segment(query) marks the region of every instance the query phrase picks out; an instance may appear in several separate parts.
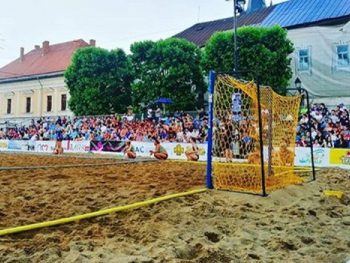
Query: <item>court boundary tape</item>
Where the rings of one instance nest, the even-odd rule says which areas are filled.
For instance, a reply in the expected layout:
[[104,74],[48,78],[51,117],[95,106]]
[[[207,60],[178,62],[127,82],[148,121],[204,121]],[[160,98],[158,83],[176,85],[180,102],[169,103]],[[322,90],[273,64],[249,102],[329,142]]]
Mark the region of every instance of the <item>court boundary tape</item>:
[[201,189],[191,190],[189,191],[172,194],[167,195],[135,203],[127,205],[114,207],[84,214],[70,217],[53,220],[21,226],[8,228],[0,230],[0,236],[3,236],[11,234],[43,228],[53,226],[65,224],[85,219],[92,218],[109,214],[128,210],[133,209],[137,209],[143,207],[160,202],[176,198],[194,194],[201,193],[207,191],[206,187]]

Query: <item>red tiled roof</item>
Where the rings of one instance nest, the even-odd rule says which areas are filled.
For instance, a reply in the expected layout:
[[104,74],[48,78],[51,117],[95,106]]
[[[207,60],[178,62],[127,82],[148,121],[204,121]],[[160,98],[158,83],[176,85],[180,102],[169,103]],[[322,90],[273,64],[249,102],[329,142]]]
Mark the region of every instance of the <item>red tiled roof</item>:
[[43,47],[31,50],[30,52],[24,55],[23,61],[19,58],[8,64],[0,69],[0,79],[15,78],[26,76],[46,74],[51,73],[64,71],[68,67],[71,62],[72,56],[75,50],[81,47],[89,46],[89,44],[81,39],[71,41],[57,44],[50,45],[47,53],[43,56]]
[[[229,18],[221,19],[218,20],[200,23],[196,24],[189,28],[173,36],[177,38],[182,38],[194,43],[195,44],[200,47],[203,47],[211,36],[216,32],[221,31],[227,31],[233,29],[233,17]],[[237,27],[252,25],[259,25],[272,11],[276,5],[275,5],[247,14],[243,14],[237,17]]]

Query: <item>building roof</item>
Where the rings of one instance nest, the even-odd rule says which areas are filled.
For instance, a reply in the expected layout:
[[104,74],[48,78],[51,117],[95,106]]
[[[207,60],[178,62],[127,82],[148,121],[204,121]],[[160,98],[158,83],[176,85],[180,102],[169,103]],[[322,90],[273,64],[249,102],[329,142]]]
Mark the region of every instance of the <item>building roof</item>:
[[52,45],[47,42],[48,46],[47,52],[44,52],[44,47],[37,46],[32,50],[26,54],[23,54],[22,60],[20,57],[0,69],[0,80],[21,78],[30,76],[34,76],[62,72],[66,69],[71,62],[72,56],[75,50],[81,47],[89,46],[89,44],[81,39],[71,41]]
[[308,26],[308,25],[324,21],[341,18],[341,17],[350,16],[350,0],[333,0],[329,1],[321,0],[291,0],[278,5],[266,18],[262,23],[263,26],[269,26],[277,24],[285,28],[302,27]]
[[[201,47],[204,46],[207,41],[215,32],[232,30],[233,26],[233,17],[213,21],[205,22],[196,24],[189,28],[175,35],[174,37],[183,38],[192,42]],[[242,15],[237,17],[237,26],[239,27],[251,25],[260,25],[263,20],[271,13],[276,6],[271,6],[261,10],[247,14]]]
[[[310,26],[311,25],[335,22],[344,22],[344,19],[350,20],[350,0],[333,0],[329,1],[321,0],[290,0],[276,5],[270,6],[252,13],[246,14],[239,16],[237,25],[238,27],[250,25],[272,26],[277,24],[287,29]],[[192,42],[198,46],[203,47],[207,41],[215,32],[232,30],[233,26],[233,17],[196,24],[189,28],[175,35],[174,37],[183,38]]]

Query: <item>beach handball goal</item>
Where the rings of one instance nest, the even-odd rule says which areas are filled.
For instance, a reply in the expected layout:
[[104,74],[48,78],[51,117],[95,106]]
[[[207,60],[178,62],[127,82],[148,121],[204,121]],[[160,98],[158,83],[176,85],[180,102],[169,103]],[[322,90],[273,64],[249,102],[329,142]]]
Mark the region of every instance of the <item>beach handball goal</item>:
[[294,166],[296,130],[301,99],[301,95],[282,96],[273,91],[270,87],[260,85],[253,81],[248,82],[239,80],[227,74],[217,74],[211,70],[209,77],[209,115],[207,177],[207,187],[217,189],[260,194],[265,195],[269,192],[293,184],[301,184],[304,180],[302,174],[308,168],[299,168]]

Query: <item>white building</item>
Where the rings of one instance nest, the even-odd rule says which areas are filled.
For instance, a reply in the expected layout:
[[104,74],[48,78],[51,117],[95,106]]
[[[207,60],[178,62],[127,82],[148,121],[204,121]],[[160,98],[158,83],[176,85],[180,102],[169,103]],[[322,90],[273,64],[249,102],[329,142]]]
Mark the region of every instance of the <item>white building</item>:
[[[302,86],[308,90],[311,97],[314,102],[323,102],[329,105],[336,105],[342,102],[350,106],[350,0],[334,0],[330,1],[318,0],[290,0],[285,2],[249,13],[245,13],[238,17],[237,26],[253,25],[264,26],[280,25],[288,30],[288,38],[294,43],[295,51],[292,55],[292,63],[293,77],[290,81],[290,86],[294,88],[294,82],[297,77],[302,81]],[[199,23],[174,36],[186,39],[194,43],[199,47],[203,47],[208,39],[216,32],[223,31],[232,30],[232,18],[227,18],[214,21]]]
[[89,46],[95,46],[95,40],[90,40],[89,44],[83,40],[79,39],[73,41],[51,45],[48,41],[44,41],[41,47],[36,45],[33,50],[25,54],[23,48],[20,49],[20,54],[19,58],[0,69],[0,122],[9,121],[17,121],[22,119],[33,118],[44,116],[54,116],[73,115],[68,107],[69,93],[64,81],[64,72],[71,62],[73,53],[79,48]]
[[342,24],[323,26],[316,26],[294,29],[288,31],[288,36],[293,42],[295,47],[295,51],[292,57],[292,65],[294,76],[294,80],[297,76],[301,79],[303,87],[307,89],[314,101],[325,102],[329,104],[336,105],[340,103],[344,103],[350,106],[350,71],[349,54],[350,50],[349,46],[350,42],[350,22]]

